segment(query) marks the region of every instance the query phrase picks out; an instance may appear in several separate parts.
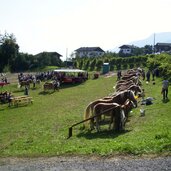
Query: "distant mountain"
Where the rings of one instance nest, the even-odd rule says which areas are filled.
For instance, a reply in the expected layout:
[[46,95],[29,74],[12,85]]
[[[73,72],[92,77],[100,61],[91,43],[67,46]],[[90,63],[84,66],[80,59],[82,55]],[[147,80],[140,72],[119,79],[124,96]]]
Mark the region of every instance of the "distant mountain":
[[[134,41],[127,43],[125,44],[134,45],[140,47],[144,47],[146,45],[154,45],[154,34],[151,35],[145,39]],[[161,43],[171,43],[171,32],[162,32],[160,33],[155,33],[155,44],[160,42]],[[119,52],[120,48],[119,50],[119,47],[115,47],[115,48],[110,51],[116,52]]]
[[164,32],[160,33],[157,33],[153,34],[147,38],[142,40],[134,41],[127,44],[133,45],[132,44],[139,47],[144,47],[146,45],[154,45],[154,34],[155,36],[155,44],[160,42],[161,43],[171,43],[171,32]]

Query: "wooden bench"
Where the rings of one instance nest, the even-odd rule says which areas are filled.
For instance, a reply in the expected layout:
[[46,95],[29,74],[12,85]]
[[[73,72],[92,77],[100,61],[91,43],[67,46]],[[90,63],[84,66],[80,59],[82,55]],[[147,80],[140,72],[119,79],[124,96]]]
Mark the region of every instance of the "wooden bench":
[[28,96],[18,96],[16,97],[12,97],[11,100],[11,105],[19,107],[17,106],[21,105],[25,105],[29,104],[33,102],[32,97]]

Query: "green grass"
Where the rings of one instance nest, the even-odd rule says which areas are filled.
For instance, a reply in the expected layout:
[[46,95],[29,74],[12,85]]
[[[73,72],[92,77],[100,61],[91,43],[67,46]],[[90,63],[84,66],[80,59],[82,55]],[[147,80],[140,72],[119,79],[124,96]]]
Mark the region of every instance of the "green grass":
[[[88,129],[82,129],[82,125],[79,125],[73,128],[73,137],[67,140],[68,134],[68,128],[73,124],[82,120],[84,111],[87,105],[92,101],[103,97],[113,92],[113,87],[116,81],[116,77],[104,78],[103,76],[96,80],[90,80],[80,85],[65,86],[58,92],[54,92],[43,93],[42,86],[38,86],[35,90],[30,89],[29,95],[33,97],[34,103],[29,105],[18,107],[8,107],[7,104],[3,105],[0,105],[0,157],[13,156],[27,156],[31,157],[42,156],[69,155],[103,155],[126,154],[132,154],[136,155],[147,154],[170,154],[171,150],[171,100],[164,104],[162,101],[162,97],[160,93],[161,89],[161,80],[157,78],[155,86],[151,82],[147,85],[144,80],[143,87],[146,93],[146,97],[150,96],[155,98],[152,105],[146,106],[144,107],[146,112],[144,117],[140,117],[140,108],[142,107],[139,102],[138,108],[134,109],[129,118],[129,122],[126,123],[126,131],[119,134],[108,130],[107,125],[101,126],[102,131],[98,133],[95,131],[90,132]],[[12,91],[14,95],[23,95],[23,89],[17,89],[17,85],[11,85],[3,88],[3,90]],[[169,96],[171,99],[171,93],[169,90]]]
[[52,70],[59,68],[56,66],[46,66],[44,67],[32,69],[29,71],[27,72],[41,72],[54,71]]

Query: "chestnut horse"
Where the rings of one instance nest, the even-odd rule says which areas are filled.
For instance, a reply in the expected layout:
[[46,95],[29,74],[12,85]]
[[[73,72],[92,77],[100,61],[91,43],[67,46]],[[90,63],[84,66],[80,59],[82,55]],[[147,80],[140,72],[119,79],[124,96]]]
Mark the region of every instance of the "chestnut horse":
[[127,89],[127,90],[131,90],[136,94],[134,95],[140,94],[141,95],[142,94],[142,90],[141,87],[134,84],[130,85],[128,87],[126,86],[122,86],[115,91],[120,92],[121,92]]
[[[100,122],[101,117],[102,116],[98,115],[103,113],[103,115],[108,116],[110,116],[109,130],[111,127],[112,122],[113,124],[113,128],[114,130],[114,126],[118,124],[115,123],[114,125],[114,118],[117,117],[115,116],[119,114],[120,116],[121,112],[121,106],[119,104],[115,103],[99,103],[95,105],[93,109],[93,112],[94,116],[98,116],[96,117],[90,121],[90,126],[91,130],[94,129],[94,120],[96,123],[96,130],[99,131],[100,129],[99,120]],[[116,131],[116,128],[115,129]]]
[[118,103],[120,105],[124,105],[124,104],[126,101],[128,99],[132,101],[133,101],[133,102],[137,107],[137,100],[135,99],[135,95],[133,91],[131,90],[127,90],[120,92],[111,97],[111,99],[106,99],[108,100],[103,99],[99,99],[90,103],[86,108],[85,111],[84,115],[84,119],[88,119],[89,117],[94,116],[93,111],[94,106],[99,103]]
[[99,103],[94,106],[93,111],[94,116],[98,116],[93,119],[92,119],[90,123],[90,128],[93,129],[94,129],[94,120],[96,121],[96,130],[99,131],[100,129],[99,121],[100,121],[101,116],[102,112],[104,116],[110,116],[109,129],[111,129],[111,125],[113,122],[113,126],[112,129],[114,129],[116,131],[124,130],[125,124],[127,120],[129,112],[131,111],[133,107],[135,107],[134,103],[130,100],[125,100],[127,101],[123,104],[125,105],[120,105],[116,103]]

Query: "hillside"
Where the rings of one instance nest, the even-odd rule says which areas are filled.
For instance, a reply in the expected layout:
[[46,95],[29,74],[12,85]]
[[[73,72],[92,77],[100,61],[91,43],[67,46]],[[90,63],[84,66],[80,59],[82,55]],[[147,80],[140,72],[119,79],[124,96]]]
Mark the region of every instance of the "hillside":
[[[162,32],[160,33],[155,33],[155,44],[159,42],[166,43],[171,43],[171,32]],[[151,35],[145,39],[134,41],[127,44],[134,44],[135,46],[142,47],[146,45],[154,45],[154,34]]]
[[[144,39],[140,40],[135,40],[130,42],[122,43],[125,44],[134,45],[140,47],[144,47],[146,45],[154,45],[154,34],[151,34],[150,36]],[[160,33],[155,33],[155,44],[159,42],[162,43],[171,43],[171,32],[162,32]],[[119,44],[118,47],[116,47],[110,51],[119,52]]]

